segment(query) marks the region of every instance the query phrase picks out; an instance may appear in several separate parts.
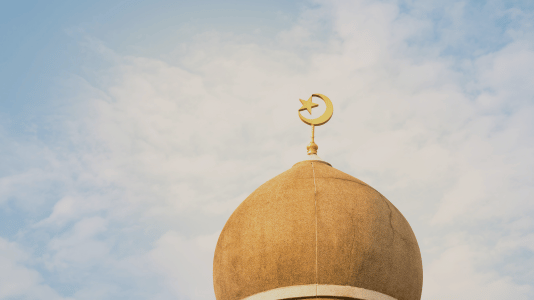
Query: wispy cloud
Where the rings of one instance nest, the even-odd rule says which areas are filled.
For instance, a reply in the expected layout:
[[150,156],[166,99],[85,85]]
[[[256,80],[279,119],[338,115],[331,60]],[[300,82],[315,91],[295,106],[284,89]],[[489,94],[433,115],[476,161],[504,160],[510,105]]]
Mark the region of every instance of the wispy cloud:
[[[211,280],[211,261],[218,233],[233,210],[253,189],[303,158],[309,130],[296,116],[299,100],[319,91],[334,100],[335,114],[327,126],[317,128],[318,153],[337,168],[370,183],[390,199],[410,221],[421,246],[425,273],[423,299],[474,299],[484,290],[483,299],[531,299],[534,262],[533,230],[534,158],[534,88],[534,52],[531,10],[497,1],[480,4],[468,2],[434,2],[320,1],[304,8],[293,26],[280,32],[273,40],[215,31],[203,32],[160,57],[122,55],[94,37],[84,37],[79,47],[88,53],[80,74],[67,74],[57,79],[57,97],[49,102],[58,108],[45,125],[55,134],[47,139],[16,137],[1,133],[10,168],[0,176],[1,214],[25,220],[12,234],[3,234],[2,249],[26,248],[24,258],[3,255],[6,264],[31,279],[11,279],[25,284],[8,295],[29,297],[37,290],[46,290],[48,299],[66,297],[77,299],[214,299]],[[6,268],[0,272],[2,278],[9,274]]]

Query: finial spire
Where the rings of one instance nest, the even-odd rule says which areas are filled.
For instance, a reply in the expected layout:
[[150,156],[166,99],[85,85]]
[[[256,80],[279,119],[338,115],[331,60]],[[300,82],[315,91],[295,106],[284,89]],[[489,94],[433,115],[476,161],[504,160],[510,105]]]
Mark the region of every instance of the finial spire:
[[[333,107],[332,103],[329,98],[324,95],[320,94],[313,94],[307,101],[299,99],[303,106],[299,110],[299,116],[302,121],[307,124],[311,126],[311,141],[307,147],[307,151],[308,155],[317,155],[318,146],[314,141],[314,134],[315,126],[319,126],[324,124],[329,121],[333,114]],[[303,117],[300,111],[307,110],[311,115],[312,108],[316,107],[319,105],[312,102],[312,97],[317,97],[323,100],[326,105],[326,109],[324,113],[319,117],[315,119],[310,119]]]
[[317,154],[318,146],[314,141],[314,131],[315,125],[312,124],[311,127],[311,142],[308,144],[307,149],[308,155]]

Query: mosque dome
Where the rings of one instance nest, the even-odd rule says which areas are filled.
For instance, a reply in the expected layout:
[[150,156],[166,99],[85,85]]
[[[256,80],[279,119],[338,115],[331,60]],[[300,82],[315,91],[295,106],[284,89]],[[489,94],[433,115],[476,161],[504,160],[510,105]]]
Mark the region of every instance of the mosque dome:
[[324,161],[309,161],[298,162],[290,169],[263,184],[241,203],[228,220],[220,235],[215,251],[213,275],[216,300],[243,300],[312,299],[318,297],[325,299],[421,300],[423,274],[421,256],[416,238],[409,224],[396,207],[377,191],[365,183],[334,168]]

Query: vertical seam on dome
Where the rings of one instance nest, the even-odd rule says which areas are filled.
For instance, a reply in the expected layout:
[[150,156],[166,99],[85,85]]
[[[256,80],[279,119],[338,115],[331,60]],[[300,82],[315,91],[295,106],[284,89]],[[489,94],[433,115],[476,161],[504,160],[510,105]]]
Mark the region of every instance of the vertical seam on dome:
[[318,294],[318,230],[317,209],[317,203],[316,192],[317,194],[316,181],[314,167],[313,161],[311,164],[312,166],[313,177],[314,183],[314,195],[315,215],[315,271],[316,275],[315,294],[315,298],[317,298]]

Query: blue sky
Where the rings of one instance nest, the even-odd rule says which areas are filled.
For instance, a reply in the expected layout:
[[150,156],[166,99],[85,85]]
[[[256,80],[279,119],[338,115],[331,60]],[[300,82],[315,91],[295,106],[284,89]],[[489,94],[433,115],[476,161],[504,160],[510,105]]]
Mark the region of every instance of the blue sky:
[[9,108],[9,114],[25,117],[24,111],[40,105],[43,94],[49,93],[51,79],[67,72],[80,74],[80,61],[88,60],[92,54],[84,52],[79,46],[80,38],[89,36],[100,40],[115,51],[130,55],[143,55],[151,57],[163,57],[180,44],[191,39],[195,35],[202,32],[217,30],[242,34],[253,34],[253,30],[261,30],[263,35],[272,37],[284,26],[291,24],[296,16],[300,2],[271,1],[252,3],[248,1],[205,1],[201,2],[181,1],[99,1],[84,2],[59,1],[14,1],[3,3],[0,22],[4,47],[1,48],[2,82],[1,90],[3,107]]
[[259,185],[303,159],[310,130],[296,116],[300,101],[313,93],[323,93],[333,100],[336,112],[329,123],[316,131],[319,155],[335,167],[366,182],[384,194],[408,219],[419,241],[424,263],[423,299],[532,299],[534,295],[534,170],[534,4],[530,1],[226,1],[96,1],[74,3],[70,1],[11,1],[0,8],[0,167],[0,299],[214,299],[211,275],[213,252],[218,235],[233,210]]

